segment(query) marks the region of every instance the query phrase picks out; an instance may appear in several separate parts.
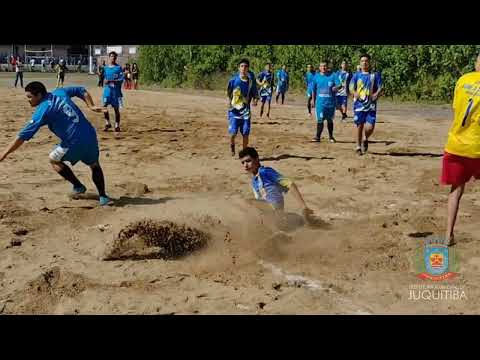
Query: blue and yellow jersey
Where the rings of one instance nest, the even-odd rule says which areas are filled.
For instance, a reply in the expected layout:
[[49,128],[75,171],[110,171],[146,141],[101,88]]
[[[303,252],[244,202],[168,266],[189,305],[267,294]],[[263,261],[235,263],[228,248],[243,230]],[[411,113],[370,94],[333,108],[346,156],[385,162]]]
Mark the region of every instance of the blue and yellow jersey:
[[351,72],[340,70],[336,73],[336,75],[339,80],[341,87],[341,89],[337,92],[336,96],[348,96],[348,92],[350,83],[352,76]]
[[259,200],[264,200],[271,204],[276,208],[279,207],[283,207],[284,200],[283,197],[283,193],[287,193],[293,181],[285,177],[272,168],[261,166],[258,171],[257,175],[252,178],[252,188],[255,198]]
[[257,78],[258,82],[260,88],[259,91],[260,96],[268,96],[272,95],[274,83],[273,74],[272,72],[265,70],[260,73],[259,74]]
[[238,74],[231,78],[228,84],[227,91],[228,96],[230,100],[230,111],[235,114],[242,115],[244,112],[249,110],[250,106],[251,99],[256,97],[257,89],[256,84],[256,80],[252,72],[245,80]]
[[376,110],[376,100],[372,102],[371,95],[379,90],[382,86],[382,81],[380,73],[375,72],[364,73],[360,71],[354,74],[350,83],[350,92],[357,92],[358,96],[354,103],[354,111],[372,111]]

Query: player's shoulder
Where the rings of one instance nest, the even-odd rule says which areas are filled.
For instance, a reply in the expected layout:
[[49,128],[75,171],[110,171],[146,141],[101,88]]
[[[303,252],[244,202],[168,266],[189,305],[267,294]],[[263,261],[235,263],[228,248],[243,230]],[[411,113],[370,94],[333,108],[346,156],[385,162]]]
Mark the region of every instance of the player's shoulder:
[[51,94],[54,96],[61,97],[65,97],[67,96],[67,92],[65,88],[58,88],[54,90]]
[[276,175],[279,173],[276,170],[271,167],[267,167],[263,166],[259,168],[259,172],[261,176],[267,176]]
[[479,72],[473,71],[475,72],[470,72],[463,75],[458,79],[457,83],[464,83],[474,81],[480,81],[480,72]]

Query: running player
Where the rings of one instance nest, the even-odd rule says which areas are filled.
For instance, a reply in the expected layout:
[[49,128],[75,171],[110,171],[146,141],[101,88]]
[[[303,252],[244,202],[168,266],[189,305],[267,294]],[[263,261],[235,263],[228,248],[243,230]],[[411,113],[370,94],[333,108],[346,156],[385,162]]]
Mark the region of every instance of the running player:
[[86,188],[73,173],[69,166],[65,164],[66,160],[74,166],[79,160],[90,167],[92,172],[92,179],[98,189],[100,206],[112,204],[105,192],[105,184],[103,172],[99,162],[99,148],[95,129],[86,118],[71,98],[77,97],[83,100],[92,111],[99,112],[103,111],[101,107],[96,107],[90,95],[84,87],[70,87],[57,89],[52,93],[48,93],[44,85],[39,82],[31,82],[24,88],[31,107],[37,107],[31,119],[19,133],[17,138],[8,146],[0,157],[0,162],[17,149],[26,141],[30,140],[42,126],[46,125],[61,141],[49,155],[50,162],[54,170],[73,185],[73,197],[86,192]]
[[289,76],[286,65],[283,65],[281,69],[277,71],[276,76],[276,82],[277,86],[276,91],[276,104],[278,104],[278,100],[281,94],[282,102],[281,102],[283,106],[284,103],[286,91],[287,93],[289,86]]
[[316,74],[314,69],[312,65],[308,64],[310,65],[307,65],[307,71],[305,75],[306,92],[307,100],[307,106],[308,114],[311,118],[312,114],[311,112],[312,106],[312,102],[315,107],[315,103],[316,97],[312,89],[313,84],[313,80]]
[[263,115],[265,103],[268,102],[267,113],[266,115],[269,119],[270,115],[270,112],[272,96],[273,92],[274,84],[273,74],[271,70],[271,64],[267,63],[265,66],[265,70],[258,75],[257,82],[260,88],[259,93],[261,99],[261,103],[260,117],[264,116]]
[[283,176],[271,167],[267,167],[261,166],[258,153],[255,148],[247,147],[239,152],[239,158],[246,172],[252,174],[252,188],[256,200],[269,204],[272,209],[278,213],[283,213],[284,209],[284,198],[283,194],[290,190],[301,207],[304,216],[308,221],[313,213],[307,206],[298,188],[294,182],[288,178]]
[[349,84],[352,76],[348,69],[348,63],[344,60],[341,64],[341,69],[337,72],[336,76],[337,76],[341,84],[342,88],[337,92],[336,97],[336,102],[337,110],[341,111],[342,117],[342,123],[347,117],[347,105]]
[[115,114],[115,131],[120,133],[120,116],[119,105],[120,107],[119,99],[121,96],[121,87],[123,79],[123,71],[120,65],[118,65],[116,61],[118,56],[116,52],[113,51],[109,53],[109,65],[104,67],[104,78],[105,83],[103,91],[103,99],[104,115],[106,124],[104,130],[107,131],[111,128],[110,118],[108,110],[108,105],[113,107]]
[[451,190],[448,199],[448,213],[446,235],[446,241],[449,246],[454,245],[454,228],[461,198],[464,192],[466,183],[470,181],[473,176],[476,179],[480,179],[480,128],[479,124],[480,118],[480,56],[478,54],[475,65],[475,71],[463,75],[458,81],[455,88],[453,104],[454,115],[454,119],[449,131],[448,138],[444,151],[441,183],[445,185],[451,185]]
[[350,85],[350,89],[354,97],[354,122],[356,126],[356,151],[359,156],[368,151],[368,139],[373,133],[376,121],[377,101],[381,94],[382,90],[382,81],[380,73],[371,71],[370,66],[370,56],[366,54],[360,57],[360,61],[361,71],[354,74]]
[[250,130],[251,114],[250,104],[252,99],[258,97],[255,75],[249,72],[249,59],[242,59],[238,65],[239,71],[236,75],[232,77],[228,84],[227,93],[229,100],[228,120],[229,122],[228,131],[231,136],[230,143],[231,155],[235,156],[235,139],[239,129],[243,139],[243,148],[247,148],[248,144]]
[[333,135],[334,125],[333,120],[335,113],[335,93],[341,88],[341,84],[336,74],[328,72],[327,62],[324,61],[319,64],[319,72],[314,77],[312,81],[312,92],[316,94],[316,110],[317,126],[316,135],[312,140],[312,142],[320,142],[324,126],[324,121],[327,120],[327,126],[329,134],[329,141],[334,144],[336,141]]

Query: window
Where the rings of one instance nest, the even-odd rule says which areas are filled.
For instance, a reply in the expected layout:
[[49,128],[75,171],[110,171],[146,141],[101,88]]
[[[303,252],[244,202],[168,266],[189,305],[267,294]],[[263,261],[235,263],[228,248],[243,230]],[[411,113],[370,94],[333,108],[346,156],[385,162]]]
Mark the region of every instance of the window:
[[136,47],[129,47],[129,54],[136,54]]
[[113,51],[117,53],[119,55],[123,54],[122,53],[122,46],[107,46],[107,53],[109,53]]

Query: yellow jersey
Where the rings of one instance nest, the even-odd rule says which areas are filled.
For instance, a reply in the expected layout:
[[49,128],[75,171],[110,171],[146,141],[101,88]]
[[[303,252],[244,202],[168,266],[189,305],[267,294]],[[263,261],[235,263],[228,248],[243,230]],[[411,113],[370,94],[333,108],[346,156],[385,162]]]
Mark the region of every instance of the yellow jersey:
[[454,114],[454,120],[449,131],[447,143],[445,147],[445,151],[452,154],[470,158],[480,158],[480,72],[472,72],[464,75],[458,80],[455,89],[453,104]]

